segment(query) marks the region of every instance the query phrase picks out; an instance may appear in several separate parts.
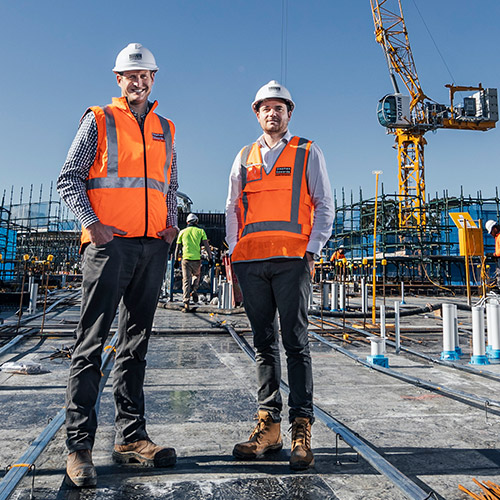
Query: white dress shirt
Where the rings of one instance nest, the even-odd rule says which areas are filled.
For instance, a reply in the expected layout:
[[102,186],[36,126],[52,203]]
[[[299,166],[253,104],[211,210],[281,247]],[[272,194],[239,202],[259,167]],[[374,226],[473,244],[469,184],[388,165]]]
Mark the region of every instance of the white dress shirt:
[[[334,210],[331,187],[327,173],[324,157],[320,148],[313,142],[310,148],[306,171],[306,178],[307,184],[314,208],[313,224],[307,248],[307,252],[319,255],[323,247],[331,235],[334,216]],[[238,240],[238,229],[239,201],[242,191],[241,170],[241,151],[236,157],[233,163],[230,175],[228,195],[226,203],[226,239],[229,246],[229,252],[231,255]],[[266,143],[263,135],[258,138],[257,142],[260,148],[264,169],[267,174],[271,171],[279,155],[292,137],[288,130],[283,137],[274,147],[270,148]]]

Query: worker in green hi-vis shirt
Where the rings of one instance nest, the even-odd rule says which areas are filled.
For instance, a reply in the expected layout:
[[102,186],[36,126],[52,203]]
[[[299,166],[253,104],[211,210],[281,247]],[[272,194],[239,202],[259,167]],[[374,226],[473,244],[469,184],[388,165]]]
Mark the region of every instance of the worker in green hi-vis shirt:
[[183,312],[190,312],[189,305],[191,295],[194,303],[198,301],[197,289],[199,285],[201,268],[201,243],[205,248],[210,262],[212,262],[212,254],[206,233],[202,228],[198,227],[198,217],[194,214],[190,213],[186,219],[188,226],[179,233],[177,239],[177,245],[175,255],[175,261],[178,262],[179,254],[182,250],[182,271],[183,305]]

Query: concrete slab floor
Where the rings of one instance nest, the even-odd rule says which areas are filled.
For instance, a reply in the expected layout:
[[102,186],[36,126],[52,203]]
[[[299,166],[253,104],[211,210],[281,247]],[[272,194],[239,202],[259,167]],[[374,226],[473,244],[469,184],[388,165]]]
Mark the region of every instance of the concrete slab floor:
[[[155,442],[176,447],[179,459],[175,468],[159,470],[114,465],[110,457],[113,444],[113,405],[109,379],[102,398],[94,457],[100,479],[96,490],[73,490],[62,487],[66,454],[63,430],[59,431],[36,463],[35,497],[47,499],[217,499],[362,499],[389,500],[405,498],[398,489],[349,449],[344,443],[340,443],[340,466],[335,453],[335,434],[318,421],[313,427],[313,447],[316,459],[315,467],[305,472],[293,473],[288,468],[290,439],[285,410],[283,427],[285,447],[283,451],[262,461],[242,462],[233,459],[231,453],[234,444],[247,438],[254,425],[252,419],[256,409],[255,373],[253,364],[229,336],[211,333],[212,326],[219,318],[201,312],[187,315],[173,310],[158,309],[154,327],[163,332],[178,329],[207,329],[206,333],[152,336],[145,387],[148,430]],[[357,432],[399,469],[427,491],[435,490],[439,497],[452,500],[470,498],[458,490],[459,483],[473,490],[472,477],[500,483],[499,416],[491,413],[486,420],[484,410],[405,383],[368,369],[316,342],[312,342],[316,404]],[[62,362],[45,375],[0,377],[0,417],[3,423],[0,427],[0,466],[14,462],[63,404],[68,363]],[[497,382],[484,380],[480,383],[462,377],[452,371],[438,371],[439,376],[446,374],[446,383],[476,389],[481,385],[492,394],[499,394]],[[421,374],[435,370],[405,357],[398,357],[392,366]],[[40,345],[29,356],[36,360],[67,339],[53,340]],[[30,479],[28,475],[11,498],[29,498]],[[240,315],[223,318],[240,327],[248,326],[246,316]],[[19,353],[36,346],[37,339],[18,348]],[[366,355],[370,347],[356,347],[358,355]],[[417,322],[440,321],[419,317]],[[78,317],[74,310],[71,314],[60,319]]]

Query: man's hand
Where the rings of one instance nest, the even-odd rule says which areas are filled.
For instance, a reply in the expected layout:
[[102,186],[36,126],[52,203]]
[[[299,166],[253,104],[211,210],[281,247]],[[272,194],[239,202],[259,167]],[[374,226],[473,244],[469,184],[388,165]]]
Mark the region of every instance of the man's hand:
[[178,232],[179,234],[179,229],[175,226],[171,226],[157,233],[158,236],[163,239],[166,243],[170,244],[174,241],[177,236]]
[[306,252],[305,255],[305,257],[308,263],[310,268],[310,272],[312,273],[314,269],[314,254],[313,254],[310,252]]
[[127,234],[127,232],[117,228],[113,226],[103,224],[99,220],[89,226],[87,230],[89,233],[90,239],[93,244],[97,246],[103,245],[107,243],[112,240],[115,234],[122,236]]

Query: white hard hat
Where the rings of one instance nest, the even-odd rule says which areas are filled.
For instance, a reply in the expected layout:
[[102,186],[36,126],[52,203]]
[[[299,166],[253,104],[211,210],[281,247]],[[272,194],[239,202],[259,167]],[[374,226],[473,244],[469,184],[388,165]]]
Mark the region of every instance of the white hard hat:
[[285,87],[275,80],[273,80],[268,83],[259,89],[252,104],[252,109],[256,112],[258,111],[258,107],[261,102],[266,99],[282,99],[287,102],[293,111],[295,104],[292,99],[290,92]]
[[194,222],[198,222],[198,218],[195,214],[191,213],[187,216],[186,223]]
[[139,43],[131,43],[119,52],[116,59],[115,66],[112,71],[117,73],[134,70],[147,70],[156,71],[159,69],[157,65],[154,57],[150,50],[146,48]]
[[491,233],[491,232],[494,226],[498,224],[497,223],[495,220],[488,220],[485,224],[485,228],[490,235]]

